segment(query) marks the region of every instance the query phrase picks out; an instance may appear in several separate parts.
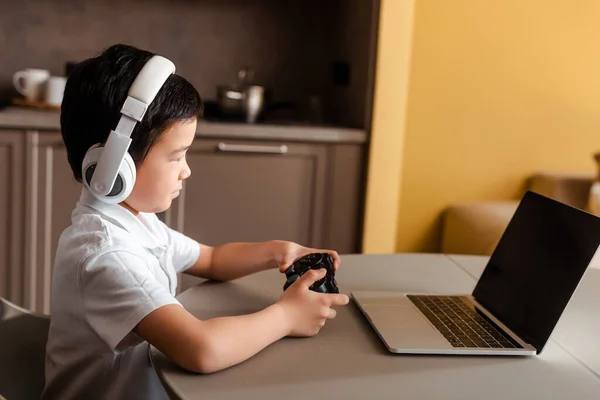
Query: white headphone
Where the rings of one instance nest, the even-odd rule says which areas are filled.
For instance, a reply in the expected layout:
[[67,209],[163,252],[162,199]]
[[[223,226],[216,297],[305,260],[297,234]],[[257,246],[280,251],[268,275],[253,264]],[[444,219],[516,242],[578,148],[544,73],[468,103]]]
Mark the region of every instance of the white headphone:
[[141,121],[147,109],[159,91],[171,74],[175,73],[175,65],[169,60],[160,56],[152,56],[144,66],[134,81],[128,92],[128,96],[123,105],[121,111],[122,115],[115,129],[111,131],[104,145],[96,144],[87,151],[82,164],[82,175],[84,184],[97,199],[107,203],[114,204],[124,201],[130,194],[134,186],[136,178],[136,168],[133,160],[128,152],[129,145],[132,141],[130,137],[135,127],[137,122]]

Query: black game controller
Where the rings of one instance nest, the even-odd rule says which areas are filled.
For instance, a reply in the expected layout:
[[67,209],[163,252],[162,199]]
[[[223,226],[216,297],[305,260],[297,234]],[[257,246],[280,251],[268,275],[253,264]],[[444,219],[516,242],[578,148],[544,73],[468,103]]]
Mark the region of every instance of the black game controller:
[[311,269],[317,269],[326,268],[326,276],[313,284],[309,289],[316,292],[329,293],[340,293],[335,278],[335,273],[333,264],[333,260],[330,254],[326,253],[311,253],[295,261],[285,272],[287,280],[283,288],[284,291],[294,282],[300,278],[305,273]]

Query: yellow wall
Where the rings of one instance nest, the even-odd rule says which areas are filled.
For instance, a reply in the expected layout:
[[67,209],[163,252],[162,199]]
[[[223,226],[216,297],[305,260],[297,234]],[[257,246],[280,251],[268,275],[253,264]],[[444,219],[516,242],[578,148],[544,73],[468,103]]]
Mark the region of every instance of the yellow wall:
[[397,234],[402,161],[406,121],[406,105],[408,94],[409,73],[412,35],[414,0],[381,0],[378,39],[378,49],[374,97],[374,105],[369,158],[362,249],[363,253],[390,253],[395,251]]
[[600,0],[451,0],[416,0],[407,124],[403,159],[397,237],[397,251],[431,251],[439,249],[439,214],[451,202],[514,198],[520,195],[525,177],[538,170],[595,170],[591,154],[600,148]]
[[[388,214],[397,218],[396,251],[430,251],[438,249],[440,212],[450,203],[465,201],[514,198],[520,195],[525,177],[537,170],[595,170],[591,155],[600,148],[600,0],[416,0],[410,71],[410,80],[403,154],[396,154],[397,149],[375,149],[370,155],[375,158],[395,155],[402,162],[396,186],[368,194],[373,198],[393,193],[399,196],[398,210]],[[374,140],[384,141],[395,133],[373,126]],[[387,76],[378,75],[378,81],[389,80],[394,73],[378,66]],[[371,227],[365,230],[365,242],[377,236]],[[369,171],[369,180],[379,179],[380,171]],[[385,202],[370,206],[386,213]],[[379,53],[379,59],[384,62],[389,58]]]

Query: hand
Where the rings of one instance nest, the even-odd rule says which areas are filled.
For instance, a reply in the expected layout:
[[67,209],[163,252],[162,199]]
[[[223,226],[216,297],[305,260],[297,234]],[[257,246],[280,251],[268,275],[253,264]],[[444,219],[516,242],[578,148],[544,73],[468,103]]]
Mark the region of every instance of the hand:
[[275,261],[280,272],[284,273],[291,264],[300,258],[311,253],[326,253],[330,254],[333,260],[334,269],[336,272],[341,263],[340,257],[336,251],[331,250],[319,249],[304,247],[296,243],[287,241],[272,241],[273,253],[273,258]]
[[283,308],[288,328],[288,336],[311,336],[316,335],[325,324],[327,320],[335,318],[337,311],[330,307],[346,305],[349,301],[348,296],[344,294],[324,293],[318,293],[308,289],[314,283],[325,276],[326,272],[324,268],[317,270],[311,270],[307,272],[284,292],[277,303]]

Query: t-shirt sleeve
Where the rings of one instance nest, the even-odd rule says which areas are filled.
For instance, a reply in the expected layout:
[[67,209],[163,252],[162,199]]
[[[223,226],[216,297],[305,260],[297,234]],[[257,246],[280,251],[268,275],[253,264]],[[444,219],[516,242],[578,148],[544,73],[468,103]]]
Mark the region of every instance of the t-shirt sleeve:
[[161,283],[157,281],[143,257],[126,251],[109,251],[88,262],[81,271],[80,282],[82,294],[82,304],[84,313],[90,326],[111,349],[115,350],[119,344],[146,315],[159,308],[171,304],[180,304]]
[[173,266],[178,274],[188,269],[196,263],[200,255],[200,244],[195,240],[169,227],[162,221],[158,220],[162,227],[166,232],[171,250]]

